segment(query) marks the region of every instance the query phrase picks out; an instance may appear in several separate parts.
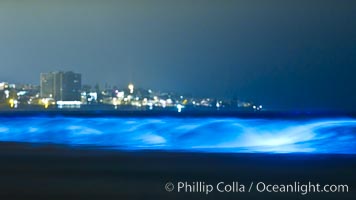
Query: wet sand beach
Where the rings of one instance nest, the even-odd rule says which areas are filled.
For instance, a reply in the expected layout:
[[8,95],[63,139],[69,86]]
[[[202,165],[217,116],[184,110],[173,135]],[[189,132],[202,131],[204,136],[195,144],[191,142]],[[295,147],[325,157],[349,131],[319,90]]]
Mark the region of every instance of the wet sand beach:
[[[356,156],[352,155],[274,154],[240,154],[171,152],[153,151],[125,151],[99,150],[88,147],[84,148],[44,144],[36,145],[25,143],[0,143],[0,199],[122,199],[354,199],[356,194],[355,188],[356,184]],[[230,183],[237,182],[241,184],[248,185],[252,182],[256,183],[261,181],[272,184],[287,184],[297,181],[304,183],[311,182],[323,184],[346,184],[350,187],[348,193],[312,193],[304,195],[296,193],[241,192],[226,192],[222,193],[215,190],[207,195],[203,192],[177,192],[177,182],[187,182],[192,184],[198,181],[214,185],[220,182]],[[164,185],[168,182],[172,182],[176,187],[172,192],[167,192]]]

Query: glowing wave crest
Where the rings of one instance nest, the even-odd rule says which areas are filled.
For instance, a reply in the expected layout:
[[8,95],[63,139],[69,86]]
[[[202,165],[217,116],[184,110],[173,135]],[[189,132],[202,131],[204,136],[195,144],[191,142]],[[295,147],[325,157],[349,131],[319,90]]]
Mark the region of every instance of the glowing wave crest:
[[291,120],[244,119],[232,118],[78,118],[62,117],[48,118],[44,117],[20,118],[0,118],[0,141],[65,144],[72,145],[89,145],[101,148],[109,148],[129,150],[149,149],[183,151],[224,152],[239,152],[286,153],[327,153],[356,154],[356,120],[350,119]]

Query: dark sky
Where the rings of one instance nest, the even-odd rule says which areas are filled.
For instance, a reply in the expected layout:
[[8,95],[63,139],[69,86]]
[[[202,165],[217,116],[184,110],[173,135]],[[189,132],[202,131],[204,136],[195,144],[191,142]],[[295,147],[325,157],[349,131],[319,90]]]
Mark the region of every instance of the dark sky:
[[307,109],[311,108],[326,109],[356,109],[356,0],[350,0],[255,0],[217,1],[213,0],[193,1],[180,0],[176,1],[133,0],[115,1],[101,0],[93,1],[85,0],[40,1],[28,0],[24,1],[2,0],[0,4],[0,81],[39,84],[39,72],[59,70],[71,70],[82,73],[84,83],[93,84],[97,83],[126,86],[130,80],[137,86],[159,90],[167,90],[188,93],[196,96],[237,97],[278,108]]

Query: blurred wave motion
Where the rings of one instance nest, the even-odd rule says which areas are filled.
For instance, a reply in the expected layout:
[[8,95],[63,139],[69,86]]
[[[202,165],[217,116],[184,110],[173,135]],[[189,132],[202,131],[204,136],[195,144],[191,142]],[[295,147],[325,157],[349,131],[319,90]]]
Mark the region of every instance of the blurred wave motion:
[[79,146],[89,145],[99,148],[108,148],[126,150],[142,150],[147,149],[177,151],[203,152],[258,153],[318,153],[341,154],[356,154],[356,120],[351,118],[288,120],[250,119],[228,118],[176,118],[172,117],[158,118],[117,118],[53,117],[18,117],[14,118],[0,118],[0,141],[11,142],[49,143]]

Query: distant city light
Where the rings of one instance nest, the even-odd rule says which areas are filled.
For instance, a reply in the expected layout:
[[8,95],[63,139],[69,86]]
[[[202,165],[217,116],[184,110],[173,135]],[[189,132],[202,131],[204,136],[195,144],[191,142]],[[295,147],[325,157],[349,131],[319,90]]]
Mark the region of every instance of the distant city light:
[[125,98],[124,97],[124,91],[119,91],[116,96],[121,99]]
[[[120,88],[106,84],[102,89],[97,85],[93,87],[89,85],[81,85],[81,74],[75,73],[70,71],[68,72],[54,71],[56,72],[41,73],[40,80],[40,87],[29,84],[23,84],[16,85],[12,83],[0,82],[0,106],[5,105],[14,108],[19,107],[29,109],[33,106],[40,106],[47,109],[51,106],[54,108],[87,108],[88,106],[111,105],[116,109],[121,106],[126,108],[135,107],[142,107],[142,110],[155,108],[174,109],[176,108],[178,112],[182,112],[182,110],[185,106],[189,107],[200,108],[198,107],[220,110],[221,107],[226,108],[257,111],[262,110],[262,105],[255,105],[249,102],[228,100],[218,100],[214,98],[202,98],[186,96],[169,91],[162,92],[149,89],[135,89],[135,86],[131,83],[128,84],[128,90],[124,88]],[[29,107],[23,106],[26,105],[32,105]]]
[[166,102],[168,104],[172,104],[173,103],[172,99],[167,99]]
[[10,108],[14,108],[15,103],[14,99],[9,99]]
[[9,90],[5,90],[4,92],[5,94],[5,98],[9,98],[9,92],[10,94]]
[[24,91],[19,91],[18,93],[17,91],[17,96],[22,96],[26,94],[28,92]]
[[0,90],[4,90],[4,89],[8,88],[8,83],[4,82],[1,82],[0,85]]
[[48,107],[49,105],[49,99],[45,98],[41,100],[41,102],[47,110]]
[[79,101],[57,101],[56,103],[58,106],[58,108],[80,108],[81,102]]
[[164,108],[166,107],[166,101],[162,99],[159,101],[161,106]]
[[128,86],[128,88],[131,95],[134,91],[134,86],[131,82]]
[[146,104],[149,106],[149,110],[152,110],[153,108],[153,103],[150,102]]
[[184,108],[184,106],[180,104],[179,104],[176,106],[179,113],[180,112],[182,111],[182,108]]

